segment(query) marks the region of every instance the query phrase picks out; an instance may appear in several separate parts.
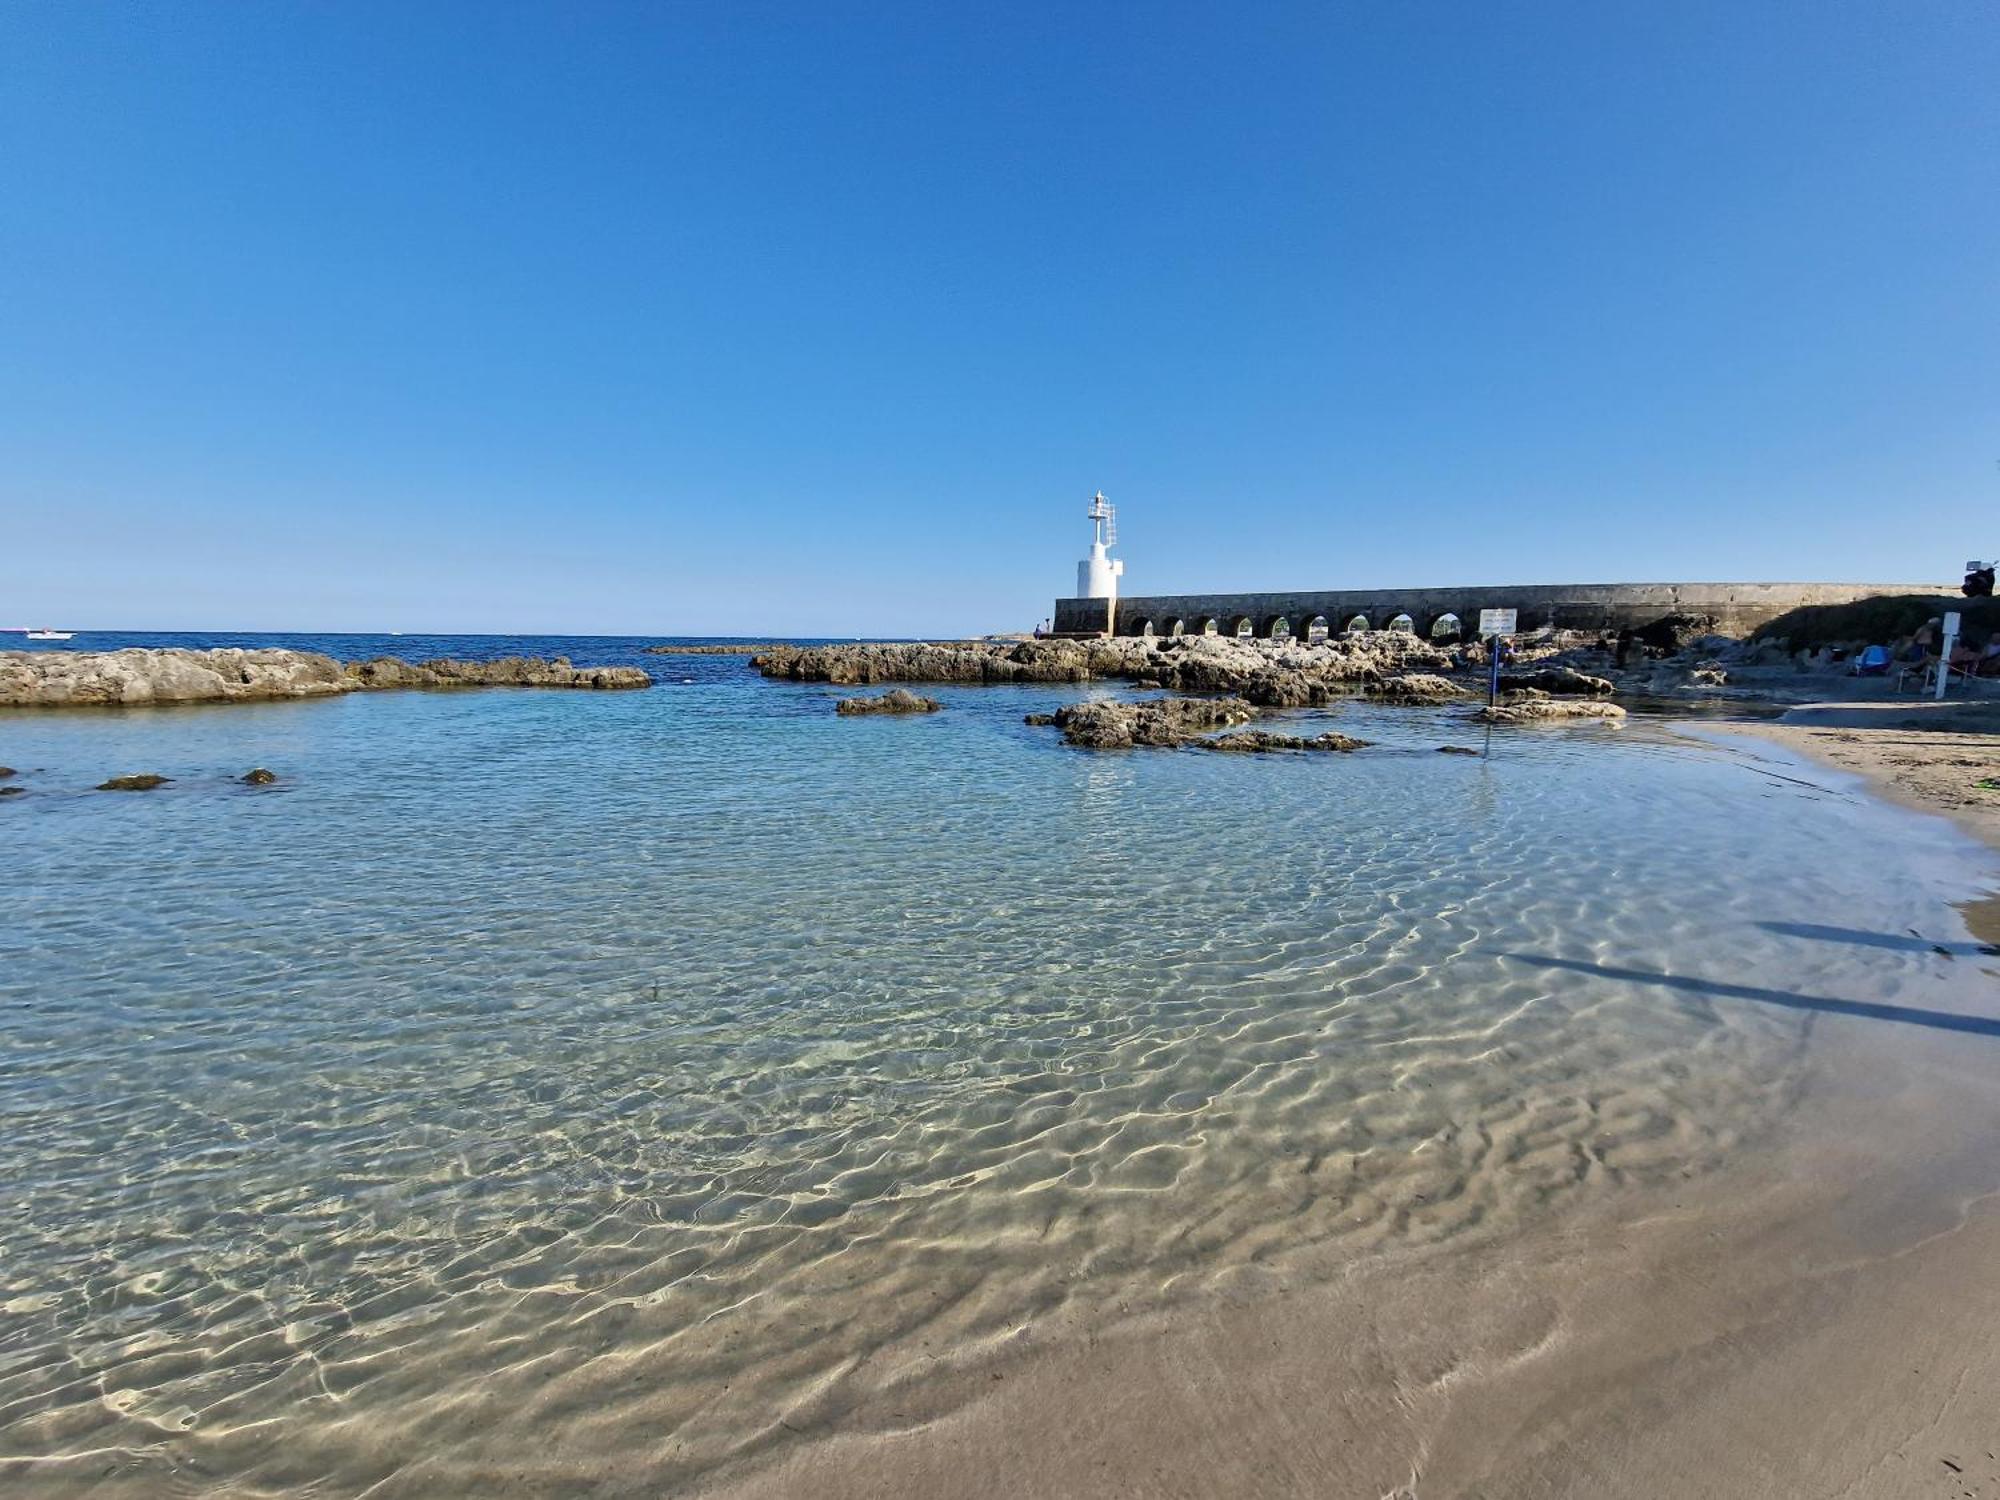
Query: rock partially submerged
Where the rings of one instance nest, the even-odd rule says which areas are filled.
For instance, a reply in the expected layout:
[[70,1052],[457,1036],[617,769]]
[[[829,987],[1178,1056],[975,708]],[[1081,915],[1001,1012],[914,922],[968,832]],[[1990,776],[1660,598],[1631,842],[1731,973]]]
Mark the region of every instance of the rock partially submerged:
[[240,779],[243,784],[260,786],[274,784],[278,779],[277,774],[266,768],[258,767],[246,772]]
[[155,774],[148,773],[113,777],[98,785],[95,789],[106,791],[147,791],[169,783],[171,778]]
[[338,662],[323,654],[282,649],[132,649],[107,652],[0,652],[0,706],[122,705],[299,698],[336,695],[352,689]]
[[0,707],[59,707],[253,701],[331,696],[367,688],[509,685],[576,688],[636,688],[650,686],[649,675],[635,667],[577,668],[561,657],[552,661],[515,657],[492,662],[466,662],[443,659],[414,664],[387,657],[345,666],[324,654],[279,648],[192,650],[183,648],[131,649],[107,652],[0,652]]
[[1029,716],[1029,722],[1049,723],[1061,729],[1068,743],[1090,749],[1114,749],[1138,746],[1172,747],[1187,743],[1208,730],[1249,722],[1258,713],[1252,705],[1240,699],[1165,698],[1135,702],[1101,700],[1067,706],[1050,715]]
[[925,714],[939,712],[943,706],[939,701],[899,688],[875,697],[853,697],[841,699],[836,705],[836,713],[843,716]]
[[1196,748],[1221,752],[1251,753],[1298,752],[1350,752],[1367,746],[1369,742],[1331,731],[1310,738],[1258,730],[1240,730],[1209,738],[1196,738],[1189,742]]
[[1626,710],[1620,706],[1597,699],[1557,699],[1538,689],[1525,689],[1504,694],[1498,703],[1480,707],[1474,717],[1486,722],[1507,724],[1575,719],[1617,720],[1626,717]]
[[566,657],[547,659],[516,656],[483,662],[439,657],[413,664],[391,656],[347,664],[346,674],[362,687],[375,689],[486,686],[520,686],[589,689],[633,689],[651,686],[651,677],[637,667],[574,667]]

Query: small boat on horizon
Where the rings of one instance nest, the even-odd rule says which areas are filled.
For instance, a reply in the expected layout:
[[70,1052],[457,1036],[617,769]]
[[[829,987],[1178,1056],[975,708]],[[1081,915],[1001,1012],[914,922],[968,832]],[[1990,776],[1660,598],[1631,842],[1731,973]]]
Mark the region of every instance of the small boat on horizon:
[[68,631],[57,631],[45,628],[27,630],[23,633],[26,640],[60,640],[65,641],[73,638],[74,632]]

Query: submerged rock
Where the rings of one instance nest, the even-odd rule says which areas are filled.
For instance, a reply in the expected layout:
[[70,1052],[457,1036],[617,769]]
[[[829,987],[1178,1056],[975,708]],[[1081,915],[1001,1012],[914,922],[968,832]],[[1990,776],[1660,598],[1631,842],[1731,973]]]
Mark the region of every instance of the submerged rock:
[[114,777],[99,785],[94,789],[112,791],[141,791],[150,790],[169,783],[171,779],[157,774],[146,773]]
[[836,713],[842,716],[924,714],[939,712],[943,706],[939,701],[899,688],[875,697],[851,697],[840,700],[836,705]]
[[14,768],[6,766],[0,766],[0,780],[11,778],[17,774]]
[[1438,746],[1436,752],[1446,754],[1479,757],[1482,753],[1479,749],[1472,747],[1450,745]]
[[1199,738],[1190,742],[1197,748],[1221,752],[1258,753],[1312,751],[1327,752],[1350,752],[1367,746],[1370,742],[1330,731],[1310,738],[1258,730],[1241,730],[1210,738]]
[[483,662],[439,657],[412,664],[396,657],[380,657],[346,665],[345,674],[362,688],[372,689],[483,686],[520,686],[589,689],[631,689],[651,687],[651,676],[637,667],[574,667],[565,656],[551,659],[508,657]]
[[1049,722],[1062,730],[1068,743],[1090,749],[1113,749],[1140,746],[1171,747],[1184,744],[1208,730],[1248,722],[1256,716],[1256,708],[1241,699],[1166,698],[1136,702],[1103,700],[1067,706],[1048,716]]
[[240,779],[244,784],[253,785],[269,785],[275,783],[278,779],[277,774],[266,768],[258,767],[246,772]]
[[17,786],[5,786],[0,788],[0,798],[25,795],[25,788]]

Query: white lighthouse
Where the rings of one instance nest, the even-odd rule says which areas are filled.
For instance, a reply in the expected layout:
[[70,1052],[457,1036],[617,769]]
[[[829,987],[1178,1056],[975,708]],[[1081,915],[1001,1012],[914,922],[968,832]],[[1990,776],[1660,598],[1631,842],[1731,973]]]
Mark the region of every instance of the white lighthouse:
[[1110,558],[1107,550],[1116,543],[1115,511],[1100,490],[1094,495],[1087,513],[1094,526],[1094,535],[1089,555],[1078,564],[1077,598],[1115,600],[1119,578],[1123,572],[1123,561]]

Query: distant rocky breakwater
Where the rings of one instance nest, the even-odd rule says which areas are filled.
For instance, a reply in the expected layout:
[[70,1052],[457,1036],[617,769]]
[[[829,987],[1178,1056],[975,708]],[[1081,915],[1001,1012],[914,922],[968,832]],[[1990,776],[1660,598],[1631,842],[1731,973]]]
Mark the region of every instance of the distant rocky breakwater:
[[[1476,702],[1471,672],[1447,649],[1400,632],[1371,632],[1306,643],[1203,637],[959,643],[863,643],[767,649],[753,657],[752,666],[769,678],[845,685],[893,682],[1027,684],[1122,680],[1192,695],[1133,703],[1098,701],[1027,716],[1030,724],[1054,727],[1079,748],[1181,747],[1243,752],[1351,751],[1367,744],[1333,732],[1307,737],[1256,730],[1217,735],[1214,730],[1247,724],[1268,711],[1312,707],[1359,696],[1386,704],[1438,707]],[[1478,716],[1507,724],[1539,720],[1621,718],[1625,710],[1609,702],[1614,683],[1563,664],[1503,672],[1498,706],[1478,708]]]
[[324,654],[279,648],[133,649],[108,652],[49,651],[0,653],[0,707],[118,706],[257,701],[325,697],[366,690],[506,686],[584,689],[631,689],[651,686],[650,675],[635,667],[575,667],[568,660],[513,657],[484,662],[441,659],[412,663],[389,657],[343,664]]
[[[1141,638],[1003,643],[865,643],[768,649],[753,656],[751,665],[768,678],[850,685],[902,682],[1020,684],[1123,680],[1184,693],[1228,694],[1261,708],[1305,707],[1368,692],[1405,701],[1444,702],[1465,692],[1441,675],[1454,667],[1450,652],[1400,632],[1378,632],[1311,643],[1238,640],[1218,637]],[[1422,677],[1422,686],[1412,690],[1411,679]]]

